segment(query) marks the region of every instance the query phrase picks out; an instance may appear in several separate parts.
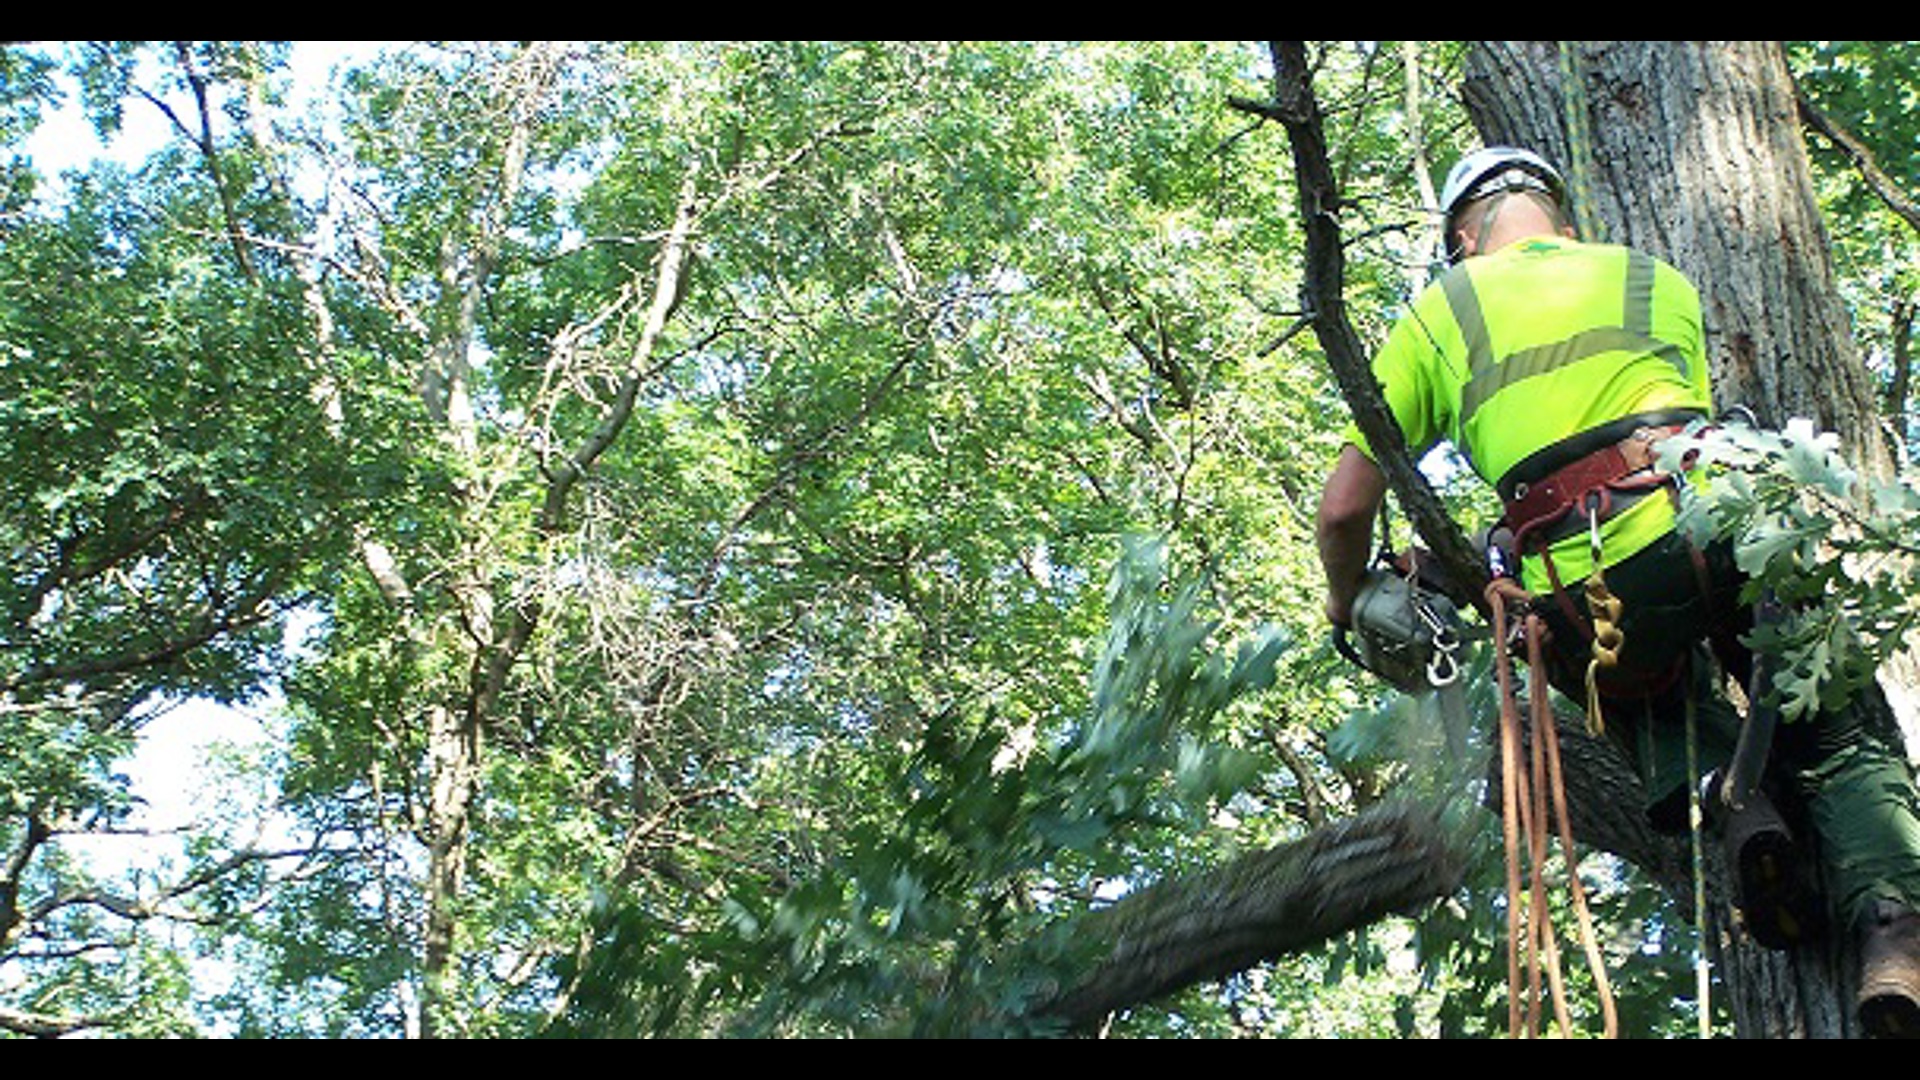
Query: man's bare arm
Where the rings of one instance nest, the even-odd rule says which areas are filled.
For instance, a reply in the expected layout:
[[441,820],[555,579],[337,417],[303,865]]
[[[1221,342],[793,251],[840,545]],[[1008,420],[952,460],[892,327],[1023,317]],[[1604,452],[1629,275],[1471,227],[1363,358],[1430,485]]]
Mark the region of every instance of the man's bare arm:
[[1376,464],[1351,444],[1345,447],[1325,485],[1316,516],[1316,542],[1327,581],[1326,616],[1336,626],[1349,626],[1353,601],[1371,556],[1372,530],[1387,486],[1384,474]]

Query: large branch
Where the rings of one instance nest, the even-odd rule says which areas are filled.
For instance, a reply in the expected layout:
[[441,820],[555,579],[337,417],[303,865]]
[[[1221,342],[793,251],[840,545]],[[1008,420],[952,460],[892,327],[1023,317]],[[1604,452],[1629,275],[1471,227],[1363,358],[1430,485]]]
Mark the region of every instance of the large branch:
[[199,71],[194,63],[189,41],[175,41],[175,58],[194,97],[199,117],[199,130],[195,132],[184,123],[159,99],[143,90],[138,91],[170,118],[184,135],[196,146],[206,164],[211,182],[221,206],[230,244],[239,267],[250,281],[258,281],[258,275],[250,257],[233,196],[222,168],[212,129],[212,111],[208,95],[209,79]]
[[629,421],[641,390],[657,372],[655,351],[667,325],[684,296],[694,230],[699,216],[696,176],[690,168],[669,230],[656,261],[653,291],[638,340],[622,378],[616,399],[600,424],[574,451],[548,468],[549,483],[536,521],[542,534],[558,533],[564,523],[566,505],[572,490],[617,439]]
[[298,860],[304,865],[323,854],[315,848],[249,849],[234,852],[217,862],[195,869],[175,882],[163,884],[143,895],[128,895],[93,886],[61,890],[37,903],[25,920],[29,925],[43,922],[60,909],[72,907],[92,907],[134,922],[162,919],[176,923],[217,926],[234,921],[234,916],[198,913],[175,904],[180,900],[238,875],[254,866]]
[[1072,1031],[1088,1031],[1110,1013],[1325,943],[1342,934],[1446,896],[1458,885],[1465,851],[1442,827],[1432,807],[1411,803],[1383,804],[1315,831],[1300,841],[1253,853],[1210,872],[1158,884],[1088,918],[1085,932],[1111,944],[1106,956],[1088,977],[1036,1009],[1037,1018],[1062,1022]]
[[[1408,799],[1382,803],[1316,829],[1297,841],[1249,854],[1218,868],[1155,884],[1089,917],[1075,932],[1099,943],[1103,951],[1089,973],[1036,1006],[1032,1015],[1079,1033],[1095,1030],[1105,1016],[1275,960],[1306,952],[1392,915],[1411,914],[1459,889],[1476,840],[1467,831],[1448,827],[1462,818],[1438,802]],[[1691,915],[1691,866],[1685,840],[1654,834],[1641,811],[1643,792],[1632,769],[1608,742],[1586,735],[1580,716],[1554,717],[1567,782],[1568,814],[1579,856],[1602,850],[1633,864]],[[1501,788],[1496,758],[1481,788],[1492,799]]]

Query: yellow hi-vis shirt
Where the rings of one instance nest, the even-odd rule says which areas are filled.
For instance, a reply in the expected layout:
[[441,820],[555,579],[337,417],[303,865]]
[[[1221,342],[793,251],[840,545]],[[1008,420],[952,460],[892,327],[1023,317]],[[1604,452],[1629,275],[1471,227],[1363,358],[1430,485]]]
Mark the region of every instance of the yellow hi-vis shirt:
[[[1494,484],[1527,456],[1576,434],[1634,414],[1678,409],[1711,410],[1698,292],[1678,270],[1650,256],[1622,247],[1542,235],[1461,262],[1424,290],[1397,323],[1373,361],[1373,373],[1416,458],[1443,439],[1453,444],[1483,479]],[[1673,509],[1666,498],[1643,498],[1601,525],[1603,565],[1615,565],[1672,529]],[[1556,542],[1550,551],[1561,581],[1572,588],[1592,570],[1589,537],[1584,530]],[[1535,594],[1551,588],[1539,559],[1527,559],[1521,583]],[[1362,452],[1372,453],[1354,425],[1347,435]]]

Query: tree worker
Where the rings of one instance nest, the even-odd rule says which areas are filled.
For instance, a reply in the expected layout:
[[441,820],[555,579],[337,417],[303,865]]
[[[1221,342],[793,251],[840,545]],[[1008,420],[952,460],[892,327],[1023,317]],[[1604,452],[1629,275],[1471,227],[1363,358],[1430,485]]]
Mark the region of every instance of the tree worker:
[[[1754,659],[1739,639],[1754,619],[1726,540],[1697,549],[1675,527],[1675,503],[1685,482],[1655,470],[1654,443],[1713,411],[1698,294],[1679,270],[1642,252],[1578,240],[1566,216],[1563,180],[1551,164],[1524,148],[1490,147],[1465,156],[1450,173],[1441,197],[1449,269],[1416,297],[1373,360],[1372,371],[1411,451],[1418,456],[1445,439],[1502,495],[1507,528],[1521,531],[1519,585],[1548,631],[1544,667],[1551,686],[1605,718],[1599,726],[1633,764],[1646,789],[1649,823],[1663,833],[1685,833],[1691,776],[1686,759],[1689,708],[1702,771],[1726,765],[1742,723],[1713,673],[1714,658],[1728,675],[1744,680]],[[1718,821],[1744,926],[1763,945],[1783,949],[1819,929],[1824,911],[1859,937],[1862,967],[1857,1013],[1867,1035],[1920,1035],[1920,806],[1906,760],[1857,707],[1780,725],[1771,747],[1770,792]],[[1338,629],[1349,626],[1387,484],[1356,425],[1326,482],[1317,516],[1317,541],[1327,580],[1325,615]],[[1606,666],[1594,664],[1596,622],[1579,585],[1591,578],[1616,599],[1620,643]],[[1774,805],[1802,808],[1820,853],[1818,868],[1792,854],[1795,835]],[[1817,874],[1830,904],[1822,909],[1811,890]]]

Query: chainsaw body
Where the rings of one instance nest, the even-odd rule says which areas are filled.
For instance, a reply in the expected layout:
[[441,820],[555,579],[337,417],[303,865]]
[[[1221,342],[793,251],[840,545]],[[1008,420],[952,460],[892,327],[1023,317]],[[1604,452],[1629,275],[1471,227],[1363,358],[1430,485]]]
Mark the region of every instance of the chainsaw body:
[[1461,641],[1459,611],[1446,596],[1420,586],[1415,579],[1386,565],[1367,571],[1353,605],[1351,629],[1335,627],[1335,647],[1351,661],[1407,693],[1419,693],[1450,684],[1460,674],[1455,654]]

